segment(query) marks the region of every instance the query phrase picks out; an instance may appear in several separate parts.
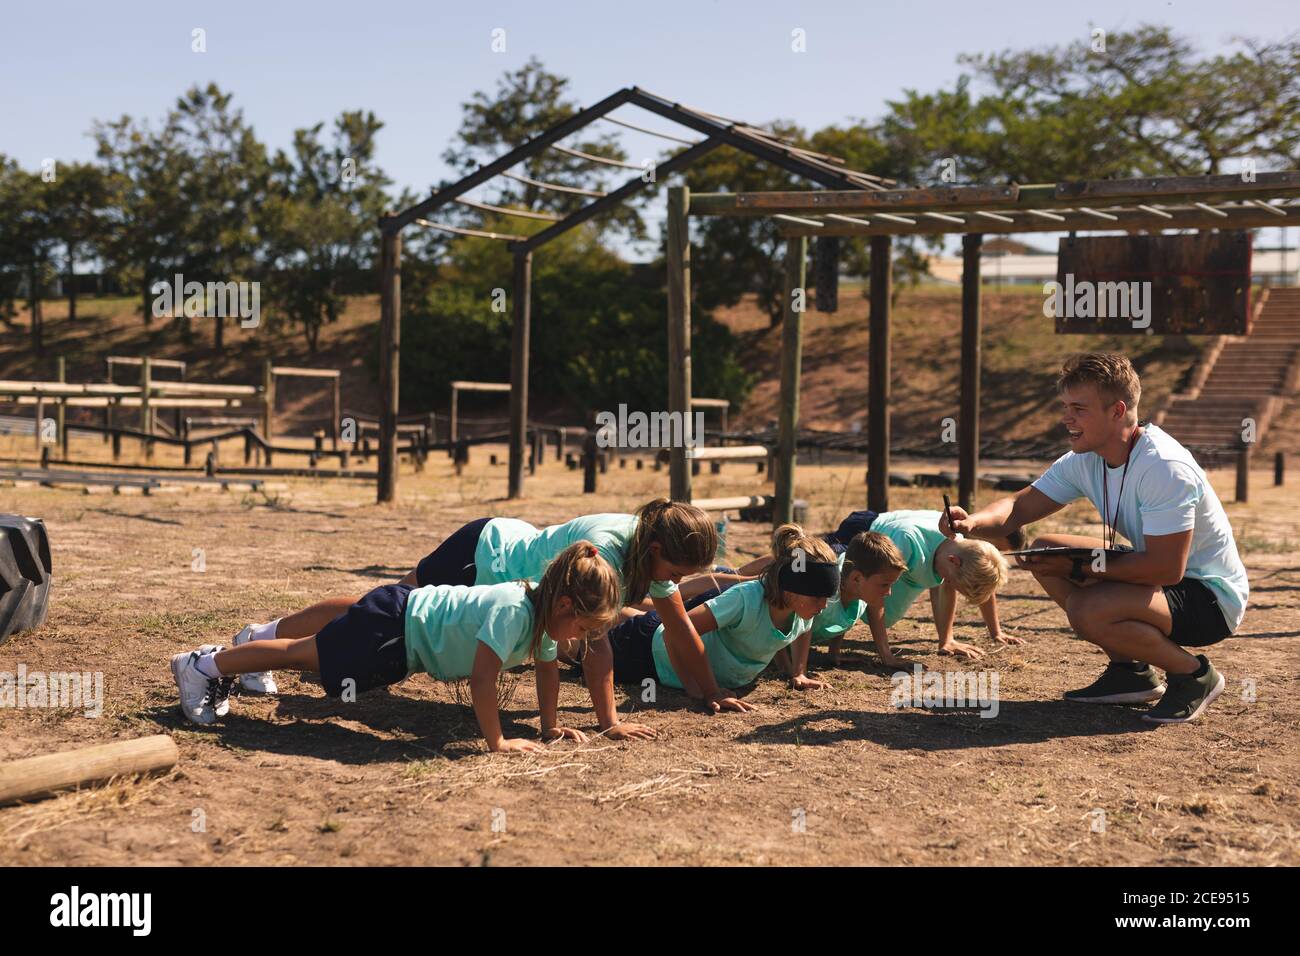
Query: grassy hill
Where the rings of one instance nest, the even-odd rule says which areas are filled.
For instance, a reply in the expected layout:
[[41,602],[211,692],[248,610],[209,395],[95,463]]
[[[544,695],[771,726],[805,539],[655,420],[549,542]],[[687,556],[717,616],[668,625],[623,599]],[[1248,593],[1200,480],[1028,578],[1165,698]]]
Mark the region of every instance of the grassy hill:
[[[343,405],[349,409],[377,412],[377,387],[363,361],[372,348],[379,313],[378,296],[353,297],[339,321],[322,329],[319,351],[311,355],[301,334],[269,323],[250,331],[227,319],[225,355],[212,349],[212,320],[194,319],[192,341],[184,342],[172,320],[158,318],[146,328],[133,298],[81,299],[77,321],[68,321],[66,301],[45,302],[46,356],[38,360],[31,353],[27,313],[21,311],[10,326],[0,326],[0,378],[53,379],[56,355],[66,358],[69,381],[104,381],[106,354],[149,355],[185,360],[190,380],[258,384],[264,357],[286,364],[343,369]],[[983,427],[986,435],[1023,440],[1048,435],[1056,425],[1053,381],[1062,359],[1071,352],[1095,348],[1121,349],[1132,358],[1144,381],[1143,412],[1150,415],[1179,383],[1199,353],[1200,341],[1158,336],[1057,336],[1042,312],[1042,293],[1034,287],[984,290],[983,373]],[[894,434],[899,441],[938,439],[943,418],[959,414],[960,295],[956,288],[929,286],[901,291],[893,316],[892,378],[895,403]],[[868,305],[858,286],[842,287],[837,314],[807,313],[800,417],[810,427],[847,430],[856,422],[866,425],[868,349]],[[748,402],[731,420],[762,427],[775,419],[779,374],[780,329],[771,329],[751,298],[717,315],[743,341],[743,362],[758,378]],[[288,379],[278,385],[277,415],[287,429],[317,426],[329,413],[328,401],[317,383]],[[476,412],[486,417],[505,416],[504,400]],[[580,416],[557,410],[556,420],[576,420]]]

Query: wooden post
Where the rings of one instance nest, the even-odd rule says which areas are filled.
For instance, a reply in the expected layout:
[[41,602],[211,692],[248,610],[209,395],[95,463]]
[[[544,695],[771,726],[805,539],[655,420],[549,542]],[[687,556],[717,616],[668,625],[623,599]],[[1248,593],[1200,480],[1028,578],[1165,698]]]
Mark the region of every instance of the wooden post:
[[786,243],[785,270],[779,411],[779,428],[776,459],[777,467],[773,513],[774,526],[790,522],[793,518],[793,508],[797,451],[796,441],[799,416],[799,397],[806,272],[807,239],[801,237],[788,239]]
[[459,390],[453,384],[451,395],[449,432],[449,440],[453,448],[458,440],[458,398]]
[[[678,418],[683,424],[683,439],[687,439],[692,422],[691,407],[691,344],[689,206],[689,187],[679,186],[669,188],[666,239],[669,391],[668,408],[671,418]],[[670,496],[672,500],[689,502],[691,498],[691,473],[686,455],[685,441],[672,442],[670,450]]]
[[870,246],[869,392],[868,508],[878,512],[888,512],[890,452],[890,322],[892,243],[890,236],[872,236]]
[[583,464],[584,475],[583,482],[583,494],[589,494],[597,492],[597,464],[598,450],[594,420],[589,419],[589,423],[586,437],[584,441]]
[[269,443],[273,440],[272,435],[274,424],[275,382],[272,359],[268,358],[264,360],[263,375],[263,390],[264,404],[262,420],[262,437]]
[[507,497],[512,499],[522,496],[527,436],[529,359],[530,341],[531,253],[516,251],[513,258],[513,310],[511,356],[510,423]]
[[[146,355],[142,360],[141,383],[141,429],[152,437],[153,431],[153,421],[151,403],[151,359]],[[145,439],[145,454],[146,460],[152,460],[154,451],[153,443],[150,437]]]
[[1285,458],[1284,452],[1279,451],[1275,453],[1274,466],[1274,486],[1281,486],[1284,484]]
[[[58,402],[56,416],[58,439],[61,445],[63,458],[67,460],[69,444],[66,428],[66,398],[60,398]],[[58,356],[57,361],[57,380],[61,383],[66,383],[66,362],[64,356]]]
[[981,279],[980,272],[981,234],[965,234],[963,240],[961,370],[959,424],[959,472],[958,493],[960,506],[970,512],[974,511],[979,461],[980,417],[981,333]]
[[1252,447],[1250,443],[1243,443],[1238,453],[1236,465],[1236,503],[1247,503],[1249,490],[1249,472]]
[[338,451],[339,447],[341,424],[341,388],[340,384],[341,376],[336,376],[333,380],[332,394],[333,406],[332,433],[332,451]]
[[397,453],[397,421],[399,410],[400,301],[401,234],[397,229],[391,229],[381,220],[382,231],[380,264],[381,276],[381,325],[380,358],[381,403],[378,474],[378,502],[394,502],[396,495],[398,466]]

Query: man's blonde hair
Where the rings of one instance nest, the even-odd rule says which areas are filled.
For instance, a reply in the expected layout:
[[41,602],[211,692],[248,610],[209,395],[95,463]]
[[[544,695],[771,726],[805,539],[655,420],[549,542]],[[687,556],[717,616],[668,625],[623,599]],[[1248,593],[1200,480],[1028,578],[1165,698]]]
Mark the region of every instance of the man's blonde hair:
[[1126,423],[1136,425],[1141,392],[1140,380],[1128,357],[1118,353],[1094,352],[1074,355],[1067,359],[1064,363],[1057,382],[1058,393],[1075,386],[1085,384],[1093,384],[1106,402],[1124,401],[1126,407]]
[[954,586],[973,603],[978,605],[984,603],[1006,584],[1008,577],[1008,565],[1005,558],[991,542],[971,538],[960,538],[952,541],[961,562],[954,567]]

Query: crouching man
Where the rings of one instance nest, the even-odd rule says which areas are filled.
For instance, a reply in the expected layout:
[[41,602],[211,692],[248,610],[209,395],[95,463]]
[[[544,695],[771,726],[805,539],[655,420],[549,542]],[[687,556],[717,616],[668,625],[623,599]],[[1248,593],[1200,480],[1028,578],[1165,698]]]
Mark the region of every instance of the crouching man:
[[[1101,515],[1104,539],[1064,534],[1042,535],[1033,547],[1065,546],[1092,549],[1093,558],[1081,561],[1059,556],[1021,558],[1021,563],[1064,610],[1077,635],[1100,647],[1111,660],[1099,678],[1088,687],[1064,693],[1067,701],[1122,704],[1157,701],[1143,719],[1158,723],[1193,721],[1223,691],[1224,679],[1204,654],[1186,651],[1212,646],[1237,630],[1249,598],[1247,578],[1226,513],[1203,471],[1184,447],[1160,428],[1138,422],[1141,382],[1128,359],[1116,353],[1092,353],[1069,358],[1060,373],[1058,388],[1070,449],[1030,486],[971,514],[953,507],[953,529],[943,519],[939,524],[945,534],[1005,535],[1056,512],[1077,498],[1088,497]],[[1118,545],[1121,534],[1132,548]],[[1121,555],[1102,550],[1121,548]]]

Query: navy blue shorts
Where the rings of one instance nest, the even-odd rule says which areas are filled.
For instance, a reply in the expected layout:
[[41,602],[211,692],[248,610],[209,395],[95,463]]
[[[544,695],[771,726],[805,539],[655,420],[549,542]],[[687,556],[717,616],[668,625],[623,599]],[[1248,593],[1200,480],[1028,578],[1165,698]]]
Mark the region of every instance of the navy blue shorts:
[[405,639],[405,614],[411,586],[394,583],[374,589],[323,628],[315,637],[322,684],[326,693],[337,697],[343,693],[345,680],[352,680],[351,689],[358,693],[399,682],[408,675]]
[[836,531],[821,535],[823,540],[830,544],[837,555],[845,552],[852,539],[858,534],[869,530],[878,513],[868,510],[851,512],[840,524]]
[[417,585],[421,587],[443,584],[473,586],[476,578],[475,555],[477,544],[483,529],[491,518],[481,518],[468,523],[444,540],[435,550],[420,561],[416,569]]
[[[613,657],[613,675],[615,683],[626,684],[639,684],[646,679],[660,680],[653,659],[653,637],[662,621],[657,612],[652,611],[628,619],[611,629],[607,634]],[[712,588],[684,602],[688,611],[720,594],[721,590]]]

